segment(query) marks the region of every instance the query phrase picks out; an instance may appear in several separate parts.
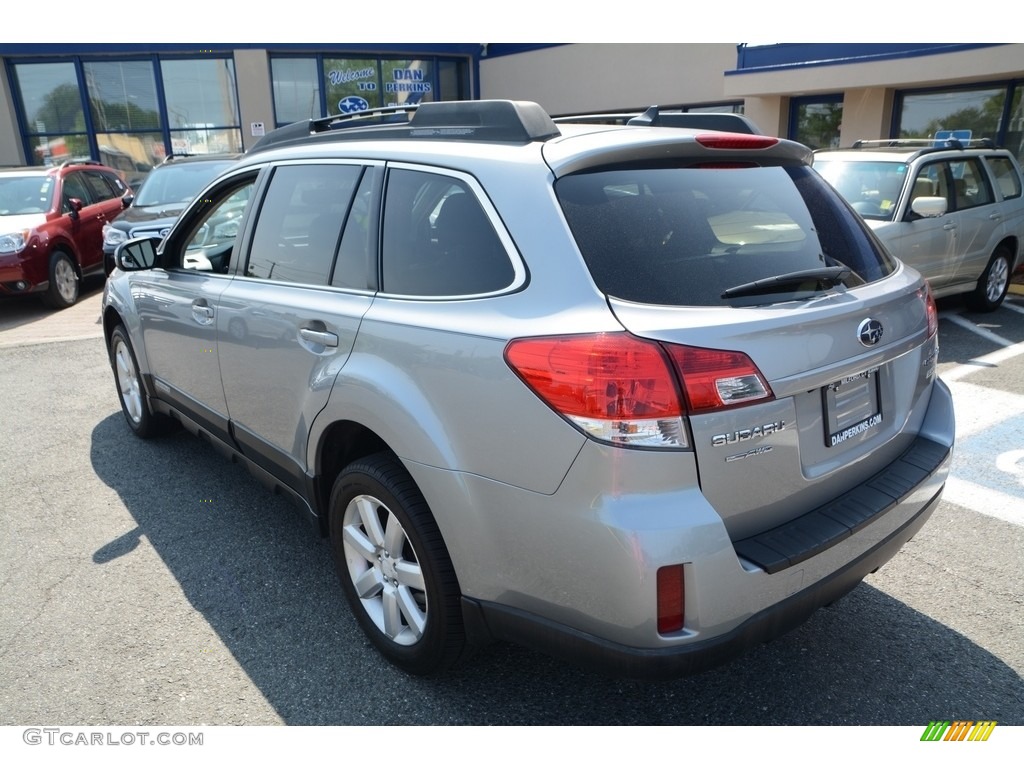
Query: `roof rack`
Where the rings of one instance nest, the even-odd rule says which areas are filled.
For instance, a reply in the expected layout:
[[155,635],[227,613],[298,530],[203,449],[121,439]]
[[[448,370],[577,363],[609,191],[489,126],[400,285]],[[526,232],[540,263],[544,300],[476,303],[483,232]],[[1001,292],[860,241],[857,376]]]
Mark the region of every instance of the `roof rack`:
[[302,121],[271,131],[251,148],[247,154],[309,140],[402,139],[429,139],[516,143],[543,141],[560,135],[558,128],[540,105],[533,102],[500,100],[479,100],[475,101],[446,101],[387,107]]
[[763,132],[753,121],[741,114],[732,112],[687,112],[675,110],[664,110],[655,105],[643,112],[578,114],[562,116],[554,119],[555,123],[573,123],[622,125],[667,126],[759,135]]
[[61,169],[73,165],[94,165],[98,166],[103,165],[101,162],[88,158],[73,158],[62,162],[57,167]]
[[852,149],[891,148],[911,148],[915,147],[934,150],[980,148],[996,149],[998,145],[991,139],[987,138],[963,140],[952,138],[937,139],[931,138],[899,138],[897,139],[858,140],[853,143]]

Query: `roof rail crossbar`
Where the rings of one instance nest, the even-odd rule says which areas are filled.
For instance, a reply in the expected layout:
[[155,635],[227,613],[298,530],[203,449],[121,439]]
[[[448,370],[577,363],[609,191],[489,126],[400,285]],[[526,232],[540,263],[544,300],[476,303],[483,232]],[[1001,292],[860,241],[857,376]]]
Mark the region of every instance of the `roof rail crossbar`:
[[639,126],[661,126],[751,134],[761,134],[761,131],[752,120],[739,113],[729,112],[706,112],[684,111],[673,108],[663,109],[655,104],[642,113],[633,112],[619,113],[602,113],[567,115],[553,119],[555,123],[574,123]]
[[524,143],[547,140],[561,134],[559,129],[540,105],[532,102],[497,100],[445,101],[373,109],[351,114],[337,115],[297,122],[270,132],[252,147],[248,152],[260,151],[319,135],[339,140],[354,139],[370,139],[433,138],[455,140]]
[[851,148],[855,149],[915,147],[938,150],[947,149],[986,148],[991,149],[998,148],[995,142],[989,138],[962,140],[955,138],[936,139],[932,138],[897,138],[895,139],[858,140],[853,143]]
[[80,158],[78,159],[71,159],[62,161],[58,167],[63,168],[73,165],[94,165],[98,166],[103,164],[96,160],[88,158]]

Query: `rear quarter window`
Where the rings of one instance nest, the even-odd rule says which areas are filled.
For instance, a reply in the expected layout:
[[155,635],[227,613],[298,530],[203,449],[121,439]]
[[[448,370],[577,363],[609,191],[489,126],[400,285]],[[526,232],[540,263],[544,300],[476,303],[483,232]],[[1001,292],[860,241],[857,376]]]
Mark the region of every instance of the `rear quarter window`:
[[382,290],[389,294],[419,296],[462,296],[497,292],[513,284],[515,272],[506,250],[475,194],[466,182],[454,177],[414,170],[396,169],[389,172],[383,223]]
[[849,286],[875,281],[893,272],[894,262],[867,232],[858,217],[830,186],[806,166],[791,167],[671,168],[618,169],[569,175],[556,182],[556,192],[568,223],[595,282],[605,294],[629,301],[676,306],[709,306],[733,304],[721,295],[728,288],[776,275],[831,266],[846,266],[853,272],[845,283]]
[[986,157],[986,162],[1004,199],[1012,199],[1022,197],[1022,185],[1020,176],[1009,158],[1003,157]]

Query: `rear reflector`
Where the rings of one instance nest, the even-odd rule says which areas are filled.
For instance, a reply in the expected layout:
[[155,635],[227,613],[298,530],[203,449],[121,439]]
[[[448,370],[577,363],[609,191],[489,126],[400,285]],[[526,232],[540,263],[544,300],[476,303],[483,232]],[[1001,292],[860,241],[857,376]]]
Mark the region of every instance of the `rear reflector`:
[[659,634],[667,634],[681,630],[684,623],[684,577],[682,564],[660,567],[657,572],[657,624]]

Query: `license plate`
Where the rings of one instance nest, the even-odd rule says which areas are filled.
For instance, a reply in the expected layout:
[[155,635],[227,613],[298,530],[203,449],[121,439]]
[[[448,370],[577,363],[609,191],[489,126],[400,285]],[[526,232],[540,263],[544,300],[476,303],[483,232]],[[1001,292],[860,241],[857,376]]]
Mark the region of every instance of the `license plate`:
[[883,422],[878,390],[879,369],[875,368],[830,384],[822,389],[825,430],[825,447],[835,447],[876,427]]

